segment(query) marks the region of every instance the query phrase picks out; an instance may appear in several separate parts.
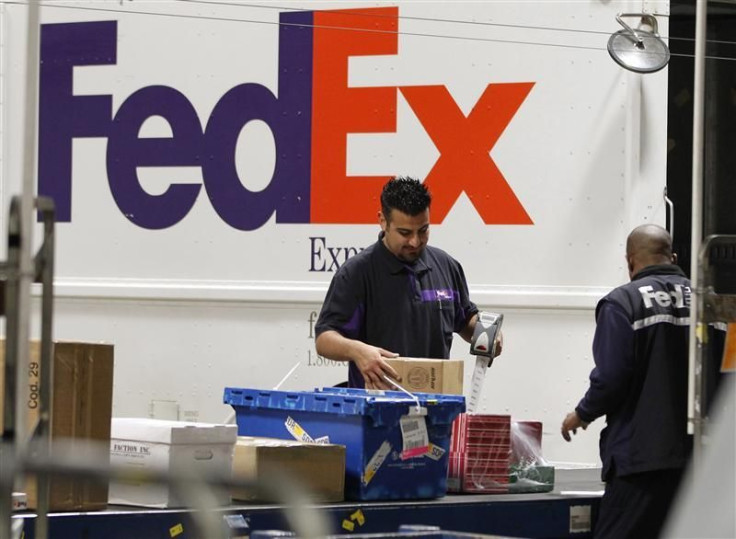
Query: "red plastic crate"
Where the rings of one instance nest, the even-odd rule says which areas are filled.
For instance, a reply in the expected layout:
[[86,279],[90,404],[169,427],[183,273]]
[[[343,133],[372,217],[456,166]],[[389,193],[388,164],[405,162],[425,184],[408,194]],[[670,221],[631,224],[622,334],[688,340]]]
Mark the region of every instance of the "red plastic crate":
[[448,466],[448,491],[454,492],[493,493],[508,493],[509,471],[511,454],[510,415],[460,414],[453,423]]

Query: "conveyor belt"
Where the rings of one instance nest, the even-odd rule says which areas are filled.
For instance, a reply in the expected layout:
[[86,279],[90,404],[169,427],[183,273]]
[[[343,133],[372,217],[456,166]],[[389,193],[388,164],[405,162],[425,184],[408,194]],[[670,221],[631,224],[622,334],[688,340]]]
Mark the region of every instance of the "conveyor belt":
[[[314,506],[326,514],[333,524],[335,534],[346,535],[395,532],[401,524],[418,524],[439,526],[442,530],[514,537],[591,537],[590,530],[595,521],[603,485],[600,481],[600,469],[558,470],[554,490],[550,493],[494,495],[463,495],[451,494],[436,500],[377,502],[346,502]],[[107,511],[84,513],[52,513],[49,517],[51,539],[127,539],[168,538],[185,539],[197,537],[190,510],[153,510],[111,505]],[[222,508],[222,515],[240,515],[248,530],[289,530],[280,505],[244,504]],[[14,516],[24,519],[25,539],[32,539],[34,514],[29,513]],[[245,530],[236,534],[244,536],[249,532]]]

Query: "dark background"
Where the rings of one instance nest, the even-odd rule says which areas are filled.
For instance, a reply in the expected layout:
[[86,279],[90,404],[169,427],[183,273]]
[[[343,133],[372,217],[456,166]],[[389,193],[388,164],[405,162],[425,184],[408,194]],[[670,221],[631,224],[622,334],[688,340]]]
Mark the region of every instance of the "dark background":
[[[703,237],[713,234],[736,234],[736,2],[716,1],[710,0],[708,7],[705,56],[710,57],[705,63],[703,181]],[[691,0],[672,0],[669,33],[669,45],[672,56],[669,65],[667,188],[669,198],[674,202],[674,248],[678,254],[680,267],[690,276],[691,241],[693,110],[694,74],[695,2]],[[710,257],[715,290],[719,293],[736,293],[736,249],[732,247],[712,249]]]
[[[711,1],[707,4],[705,63],[703,149],[703,190],[702,223],[703,239],[713,234],[736,234],[736,1]],[[693,134],[693,117],[695,26],[695,2],[691,0],[672,0],[669,33],[670,60],[668,75],[668,129],[667,192],[674,205],[674,249],[678,256],[678,262],[687,275],[691,274],[691,255]],[[707,269],[699,285],[711,285],[717,294],[736,294],[736,243],[726,244],[709,250]],[[724,334],[711,328],[703,344],[703,387],[707,414],[723,379],[720,368]]]

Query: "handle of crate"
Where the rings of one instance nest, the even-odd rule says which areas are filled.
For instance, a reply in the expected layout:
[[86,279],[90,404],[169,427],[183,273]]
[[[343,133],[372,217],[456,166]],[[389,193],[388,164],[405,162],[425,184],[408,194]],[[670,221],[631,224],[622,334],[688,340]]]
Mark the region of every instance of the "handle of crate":
[[416,402],[416,407],[414,410],[410,409],[409,411],[409,415],[426,415],[426,410],[421,405],[418,397],[410,392],[400,385],[395,381],[389,377],[385,375],[383,375],[384,380],[407,395]]

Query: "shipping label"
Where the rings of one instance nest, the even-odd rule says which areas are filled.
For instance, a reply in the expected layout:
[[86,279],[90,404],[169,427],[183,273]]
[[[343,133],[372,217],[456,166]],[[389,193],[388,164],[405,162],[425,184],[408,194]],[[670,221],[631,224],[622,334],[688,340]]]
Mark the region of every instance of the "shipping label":
[[393,446],[386,440],[381,445],[371,458],[366,467],[363,476],[363,484],[368,485],[391,451]]
[[286,428],[291,435],[298,441],[306,443],[315,443],[315,440],[294,420],[288,415],[285,424]]
[[401,453],[401,459],[404,460],[425,455],[429,447],[429,442],[425,419],[423,416],[411,415],[406,415],[401,417],[400,422],[400,426],[402,434],[403,449]]
[[439,461],[446,452],[442,447],[434,445],[435,444],[430,443],[427,451],[425,456],[435,461]]

